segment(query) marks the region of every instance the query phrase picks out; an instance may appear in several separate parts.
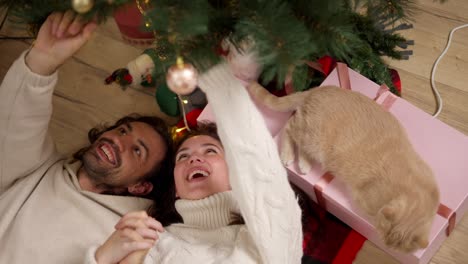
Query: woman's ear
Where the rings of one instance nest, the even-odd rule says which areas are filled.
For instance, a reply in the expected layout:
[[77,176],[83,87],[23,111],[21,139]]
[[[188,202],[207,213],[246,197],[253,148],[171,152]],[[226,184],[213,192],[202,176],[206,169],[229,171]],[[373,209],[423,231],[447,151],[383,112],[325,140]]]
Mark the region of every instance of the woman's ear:
[[145,181],[144,181],[128,187],[128,192],[136,196],[144,196],[150,193],[153,189],[153,185],[151,182]]

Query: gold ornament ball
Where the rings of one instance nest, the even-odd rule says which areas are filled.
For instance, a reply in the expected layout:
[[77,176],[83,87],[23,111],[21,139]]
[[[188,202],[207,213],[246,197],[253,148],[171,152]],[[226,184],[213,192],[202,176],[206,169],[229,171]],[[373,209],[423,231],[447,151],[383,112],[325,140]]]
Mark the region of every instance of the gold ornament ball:
[[197,86],[198,80],[198,72],[192,64],[182,62],[178,61],[176,65],[171,66],[168,71],[166,76],[166,80],[167,84],[171,91],[177,94],[184,95],[190,94],[194,91]]
[[72,0],[72,5],[74,10],[79,13],[81,14],[85,13],[89,11],[93,8],[94,2],[93,0]]

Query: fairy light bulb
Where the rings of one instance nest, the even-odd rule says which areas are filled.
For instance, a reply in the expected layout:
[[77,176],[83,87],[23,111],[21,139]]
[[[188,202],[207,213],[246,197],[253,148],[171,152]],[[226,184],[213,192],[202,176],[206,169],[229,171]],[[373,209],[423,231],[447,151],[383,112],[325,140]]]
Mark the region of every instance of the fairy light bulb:
[[171,66],[168,70],[166,77],[166,81],[169,88],[175,93],[181,95],[186,95],[192,93],[195,89],[197,85],[198,79],[198,72],[194,66],[189,63],[185,63],[181,57],[178,57],[175,65]]

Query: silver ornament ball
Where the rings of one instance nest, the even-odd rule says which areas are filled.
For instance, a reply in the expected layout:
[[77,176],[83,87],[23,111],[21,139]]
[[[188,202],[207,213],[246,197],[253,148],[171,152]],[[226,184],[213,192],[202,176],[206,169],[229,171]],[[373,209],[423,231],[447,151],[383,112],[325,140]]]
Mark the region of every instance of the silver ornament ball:
[[187,63],[178,63],[170,67],[168,71],[166,76],[166,80],[167,84],[171,91],[177,94],[184,95],[190,94],[194,91],[197,86],[198,80],[198,72],[195,67],[191,64]]
[[72,0],[72,6],[73,8],[76,12],[81,14],[86,13],[92,9],[94,5],[94,0]]

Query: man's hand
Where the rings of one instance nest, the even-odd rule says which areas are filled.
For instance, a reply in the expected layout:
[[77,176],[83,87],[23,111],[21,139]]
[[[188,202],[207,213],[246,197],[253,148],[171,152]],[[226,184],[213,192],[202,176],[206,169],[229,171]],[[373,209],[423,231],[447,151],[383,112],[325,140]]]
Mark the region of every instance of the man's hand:
[[56,71],[58,67],[77,52],[90,38],[97,26],[96,22],[83,23],[80,17],[76,15],[73,11],[68,11],[64,13],[52,13],[47,19],[41,27],[34,45],[26,57],[26,63],[31,70],[36,73],[42,75],[49,75]]
[[[141,262],[146,254],[147,250],[150,249],[159,237],[157,232],[165,232],[162,226],[158,221],[148,216],[143,210],[142,211],[129,213],[122,217],[115,227],[116,230],[103,245],[99,247],[95,254],[95,258],[98,264],[117,263],[122,261],[126,263],[131,263],[135,261]],[[134,253],[132,252],[145,252],[144,256],[141,253],[131,257]]]

